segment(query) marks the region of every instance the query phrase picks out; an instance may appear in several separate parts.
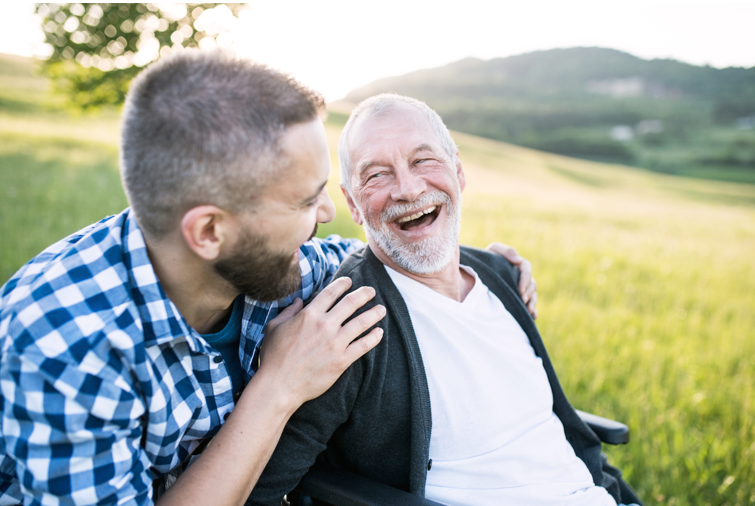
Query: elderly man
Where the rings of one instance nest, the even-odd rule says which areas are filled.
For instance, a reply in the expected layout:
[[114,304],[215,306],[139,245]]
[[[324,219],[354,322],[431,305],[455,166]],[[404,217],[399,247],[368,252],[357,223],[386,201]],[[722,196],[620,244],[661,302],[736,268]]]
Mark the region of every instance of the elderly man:
[[383,303],[388,314],[378,325],[385,330],[383,340],[377,347],[353,364],[326,394],[302,406],[290,420],[273,455],[247,504],[274,504],[296,484],[318,457],[331,464],[445,504],[587,505],[606,506],[640,501],[621,479],[619,471],[603,463],[598,439],[577,415],[565,397],[536,328],[515,291],[518,274],[503,258],[458,245],[464,175],[458,152],[440,117],[420,101],[395,95],[382,95],[366,100],[355,109],[344,130],[339,147],[343,188],[354,220],[365,227],[369,246],[345,260],[336,276],[350,276],[355,286],[374,286],[378,295],[364,307]]
[[[332,220],[335,209],[324,188],[331,168],[321,115],[323,98],[285,75],[223,53],[185,52],[152,65],[132,83],[124,111],[121,150],[121,177],[132,208],[86,228],[51,246],[19,270],[3,287],[0,302],[0,375],[2,416],[0,447],[0,504],[153,504],[156,488],[164,492],[159,504],[243,504],[267,461],[289,416],[304,402],[324,392],[352,362],[378,343],[383,330],[375,329],[352,345],[352,341],[384,316],[384,306],[376,305],[348,324],[342,324],[375,293],[363,286],[336,303],[352,282],[344,277],[326,287],[344,256],[363,245],[356,240],[311,240],[317,224]],[[259,343],[267,333],[261,359]]]

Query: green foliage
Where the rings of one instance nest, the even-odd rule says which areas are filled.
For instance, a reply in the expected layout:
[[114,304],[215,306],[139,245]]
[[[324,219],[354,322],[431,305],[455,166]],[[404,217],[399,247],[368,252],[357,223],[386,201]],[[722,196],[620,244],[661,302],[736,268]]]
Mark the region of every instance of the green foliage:
[[244,8],[244,4],[145,4],[141,3],[123,4],[98,3],[94,4],[66,4],[44,3],[36,5],[37,13],[42,19],[42,25],[51,54],[42,69],[52,80],[56,89],[64,95],[75,108],[91,109],[106,105],[117,105],[123,103],[130,81],[142,67],[158,57],[183,48],[210,45],[224,30],[214,21],[200,19],[207,10],[217,8],[228,9],[227,15],[235,16]]
[[634,154],[630,147],[623,143],[612,139],[601,132],[597,132],[587,129],[563,129],[551,131],[540,135],[522,136],[522,144],[540,150],[572,156],[597,159],[606,161],[623,162],[629,162],[633,161]]
[[71,105],[75,108],[85,110],[99,107],[105,105],[117,105],[123,103],[131,80],[141,69],[134,66],[124,69],[117,69],[105,72],[95,67],[85,67],[73,61],[65,61],[51,62],[45,66],[45,71],[52,81],[56,90],[66,96]]

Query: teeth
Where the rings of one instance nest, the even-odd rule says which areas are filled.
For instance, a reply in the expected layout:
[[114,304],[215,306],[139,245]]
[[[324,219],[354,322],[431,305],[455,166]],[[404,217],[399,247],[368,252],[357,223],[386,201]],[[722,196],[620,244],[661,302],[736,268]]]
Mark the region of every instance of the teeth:
[[414,214],[400,219],[395,222],[401,224],[417,219],[424,215],[428,214],[432,212],[436,209],[436,206],[432,206],[424,211],[419,212]]

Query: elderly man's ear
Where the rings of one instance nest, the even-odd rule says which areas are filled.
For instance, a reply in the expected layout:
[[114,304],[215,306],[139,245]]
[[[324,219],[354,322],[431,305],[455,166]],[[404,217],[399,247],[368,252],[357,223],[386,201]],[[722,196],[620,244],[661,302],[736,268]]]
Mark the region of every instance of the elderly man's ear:
[[459,152],[457,151],[454,158],[455,160],[456,171],[457,177],[461,191],[465,190],[466,181]]
[[358,208],[354,202],[352,197],[345,187],[341,184],[341,189],[346,199],[351,215],[353,219],[357,224],[362,225],[363,223],[363,219],[361,213]]

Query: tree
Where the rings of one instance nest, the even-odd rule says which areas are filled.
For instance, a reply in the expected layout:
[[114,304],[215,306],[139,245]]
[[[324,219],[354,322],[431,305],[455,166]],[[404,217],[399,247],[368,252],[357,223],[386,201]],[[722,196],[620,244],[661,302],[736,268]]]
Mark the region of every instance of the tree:
[[76,108],[90,109],[105,105],[123,104],[130,81],[144,66],[162,56],[191,47],[229,46],[232,41],[230,31],[247,5],[206,3],[200,4],[146,4],[142,3],[122,4],[99,3],[91,4],[63,4],[45,3],[36,5],[36,12],[40,16],[50,55],[43,65],[43,70],[52,80],[55,89],[63,93]]

